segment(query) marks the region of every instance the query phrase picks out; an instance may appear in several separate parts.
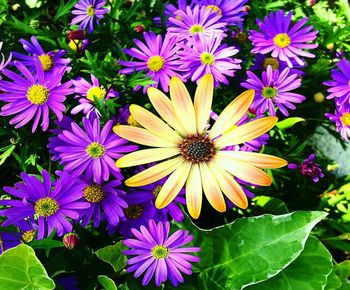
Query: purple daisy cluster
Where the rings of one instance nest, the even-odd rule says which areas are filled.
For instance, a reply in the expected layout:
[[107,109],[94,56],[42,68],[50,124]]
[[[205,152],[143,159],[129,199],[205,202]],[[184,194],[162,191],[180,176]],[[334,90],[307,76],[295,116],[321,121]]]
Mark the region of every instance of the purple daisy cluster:
[[334,114],[326,113],[326,117],[336,124],[337,131],[340,133],[344,141],[349,142],[350,136],[350,64],[347,59],[343,58],[336,64],[337,68],[331,70],[331,76],[332,80],[326,81],[323,84],[329,87],[327,90],[329,94],[326,99],[333,99],[335,104],[335,110]]
[[[184,81],[190,80],[197,83],[207,73],[213,74],[216,87],[221,84],[228,85],[228,77],[233,77],[236,71],[241,69],[241,60],[234,56],[240,51],[235,47],[227,44],[229,29],[234,28],[241,29],[245,14],[245,7],[247,0],[232,1],[222,0],[207,0],[205,1],[192,1],[188,3],[184,1],[178,1],[178,6],[171,4],[165,5],[165,13],[167,32],[164,38],[151,31],[143,33],[143,40],[134,39],[135,47],[123,49],[124,53],[134,58],[130,61],[120,60],[119,63],[126,68],[121,68],[120,73],[125,74],[142,71],[154,83],[144,86],[143,90],[145,93],[149,86],[160,87],[167,93],[171,76],[177,76]],[[161,19],[156,17],[155,22],[161,24]],[[138,85],[133,89],[137,90],[142,87]]]

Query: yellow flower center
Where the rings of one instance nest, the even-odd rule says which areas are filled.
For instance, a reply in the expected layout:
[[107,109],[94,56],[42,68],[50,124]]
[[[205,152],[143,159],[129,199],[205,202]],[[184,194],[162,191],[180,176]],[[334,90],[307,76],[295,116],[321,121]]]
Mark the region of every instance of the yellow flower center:
[[273,39],[274,44],[281,48],[284,48],[290,45],[291,41],[290,37],[285,33],[278,33]]
[[76,51],[81,50],[82,46],[82,41],[78,40],[71,40],[68,44],[69,47],[74,51]]
[[203,32],[203,26],[201,25],[196,24],[194,25],[190,28],[190,32],[193,36],[195,33],[199,33]]
[[212,65],[216,62],[215,61],[214,57],[211,53],[203,52],[202,54],[201,52],[200,59],[202,63],[203,64],[211,66]]
[[22,236],[22,240],[26,242],[26,243],[30,243],[33,239],[35,234],[35,230],[33,229],[34,230],[29,230],[23,233]]
[[350,126],[350,113],[347,113],[343,114],[340,118],[344,126]]
[[184,158],[192,163],[209,162],[215,154],[215,149],[213,141],[209,138],[205,136],[201,135],[191,135],[183,140],[179,147],[181,154]]
[[154,258],[159,259],[163,258],[167,258],[168,254],[169,254],[169,250],[168,248],[163,246],[164,245],[157,245],[153,247],[151,251]]
[[88,16],[93,16],[95,14],[95,10],[93,6],[91,5],[90,4],[87,8],[86,12]]
[[35,204],[34,209],[37,215],[41,216],[46,217],[50,216],[54,214],[59,210],[59,206],[56,200],[52,198],[48,197],[44,197],[46,198],[40,198]]
[[165,62],[164,58],[158,55],[154,55],[149,58],[147,62],[147,67],[152,71],[157,72],[163,68],[165,64]]
[[105,97],[106,93],[105,89],[101,88],[103,87],[93,86],[87,92],[87,99],[91,100],[89,101],[94,101],[96,97],[96,99],[101,100]]
[[155,198],[157,198],[158,195],[162,188],[162,186],[158,186],[160,185],[156,186],[156,187],[152,192]]
[[140,217],[142,217],[141,216],[143,212],[143,207],[141,205],[137,204],[135,205],[129,205],[128,208],[124,209],[124,212],[127,217],[132,219],[136,219]]
[[49,98],[50,92],[46,87],[39,84],[34,84],[28,88],[26,95],[27,99],[33,104],[38,105],[42,105],[47,102],[48,98]]
[[274,87],[264,87],[262,91],[262,96],[265,98],[270,99],[276,97],[278,94],[278,90]]
[[270,57],[269,58],[265,58],[265,60],[263,62],[263,67],[265,70],[268,66],[269,65],[275,70],[279,68],[279,61],[277,59]]
[[128,125],[136,127],[142,127],[132,115],[130,113],[130,115],[127,120]]
[[85,187],[84,191],[83,189],[84,196],[87,201],[91,203],[97,203],[102,201],[105,197],[105,193],[102,187],[96,184],[92,184]]
[[214,14],[215,12],[219,15],[222,15],[222,11],[218,6],[214,5],[208,5],[207,4],[206,9],[211,9]]
[[39,59],[42,65],[43,69],[45,72],[49,71],[52,67],[54,63],[52,57],[46,54],[42,54],[44,55],[39,56]]
[[104,146],[96,142],[92,142],[86,149],[86,152],[93,158],[98,158],[102,156],[105,152],[105,150]]

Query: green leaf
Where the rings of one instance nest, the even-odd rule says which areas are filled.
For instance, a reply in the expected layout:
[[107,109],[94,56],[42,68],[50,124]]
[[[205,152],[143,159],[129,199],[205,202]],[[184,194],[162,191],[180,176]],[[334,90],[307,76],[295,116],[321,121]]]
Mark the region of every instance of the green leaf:
[[268,280],[246,288],[248,290],[268,290],[272,289],[295,290],[323,290],[327,282],[327,277],[333,269],[332,260],[332,256],[319,240],[317,238],[310,236],[307,241],[304,249],[296,260],[295,260],[281,272]]
[[345,280],[349,278],[350,276],[350,260],[347,260],[335,265],[335,273],[343,280]]
[[342,282],[341,280],[336,274],[333,266],[333,270],[332,271],[327,278],[327,283],[325,288],[323,289],[328,290],[335,290],[341,287],[342,286]]
[[104,275],[99,275],[98,277],[98,281],[103,287],[103,289],[108,290],[117,290],[117,288],[113,280],[108,277]]
[[327,215],[323,212],[311,212],[302,211],[278,216],[268,215],[264,215],[256,217],[239,219],[232,223],[207,231],[196,229],[191,230],[189,225],[187,227],[195,236],[194,245],[201,245],[201,250],[200,254],[201,260],[198,266],[200,273],[199,275],[201,288],[205,290],[236,289],[241,289],[246,286],[260,282],[275,276],[297,258],[303,249],[311,230],[316,224]]
[[70,13],[70,12],[73,7],[77,2],[77,0],[71,0],[64,4],[64,0],[61,0],[60,3],[60,5],[55,16],[54,17],[54,21],[55,23],[58,19],[67,14]]
[[121,241],[117,243],[116,244],[107,246],[96,251],[96,253],[97,257],[106,262],[110,264],[113,268],[115,272],[117,272],[123,269],[126,265],[127,260],[126,256],[122,254],[123,251],[127,249],[127,247],[123,245]]
[[45,269],[41,263],[37,258],[33,249],[25,244],[21,244],[4,252],[0,255],[0,281],[1,289],[5,289],[18,290],[22,289],[31,290],[36,290],[38,289],[43,290],[54,289],[55,285],[52,279],[47,274]]
[[292,117],[281,121],[276,124],[277,128],[281,130],[284,130],[292,127],[297,123],[305,121],[305,119],[298,117]]
[[6,150],[6,151],[1,154],[0,157],[0,164],[1,166],[12,153],[16,146],[17,145],[10,145]]

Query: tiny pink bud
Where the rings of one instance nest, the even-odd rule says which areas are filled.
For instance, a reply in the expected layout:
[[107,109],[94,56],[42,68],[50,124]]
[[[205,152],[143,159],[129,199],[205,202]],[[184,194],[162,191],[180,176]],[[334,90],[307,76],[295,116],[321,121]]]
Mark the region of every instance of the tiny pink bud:
[[70,233],[65,234],[63,238],[63,242],[66,248],[71,250],[75,248],[78,244],[80,239],[78,235],[75,233],[72,232]]

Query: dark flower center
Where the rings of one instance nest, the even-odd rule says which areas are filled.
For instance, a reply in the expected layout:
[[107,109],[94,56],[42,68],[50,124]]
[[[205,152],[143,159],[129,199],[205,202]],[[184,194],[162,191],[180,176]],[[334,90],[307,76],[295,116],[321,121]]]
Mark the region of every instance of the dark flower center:
[[102,187],[96,184],[92,184],[85,187],[84,191],[83,191],[85,199],[89,202],[92,203],[97,203],[102,201],[105,197],[105,193]]
[[269,65],[275,70],[279,68],[279,61],[277,59],[270,57],[268,58],[266,58],[263,62],[263,67],[265,70],[268,66]]
[[180,146],[180,151],[183,157],[187,160],[193,163],[209,162],[212,158],[214,156],[215,152],[214,144],[212,140],[205,136],[199,135],[193,135],[184,139]]
[[152,254],[154,258],[159,259],[163,258],[167,258],[167,257],[169,253],[169,249],[165,247],[162,245],[157,245],[152,248]]
[[38,200],[35,204],[34,209],[37,215],[38,214],[40,216],[46,217],[50,216],[54,214],[59,210],[59,206],[56,200],[52,198],[48,197],[46,197]]
[[127,217],[132,219],[136,219],[140,217],[141,217],[142,214],[144,209],[143,208],[141,205],[137,204],[135,205],[129,205],[128,208],[124,209],[124,212]]

